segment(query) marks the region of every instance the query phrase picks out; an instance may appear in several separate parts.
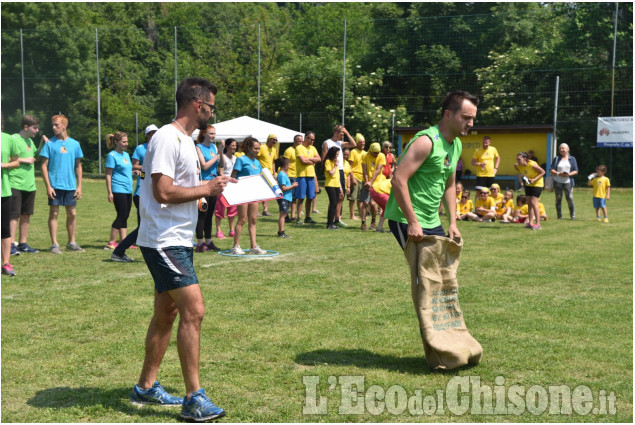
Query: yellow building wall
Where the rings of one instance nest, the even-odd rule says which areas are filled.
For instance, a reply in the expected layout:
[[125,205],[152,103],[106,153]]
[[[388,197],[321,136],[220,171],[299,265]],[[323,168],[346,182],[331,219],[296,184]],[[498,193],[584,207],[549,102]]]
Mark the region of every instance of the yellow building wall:
[[[463,148],[461,157],[464,163],[464,170],[469,169],[475,176],[477,168],[471,165],[472,156],[477,148],[481,147],[483,136],[491,136],[491,145],[497,149],[501,159],[499,166],[498,175],[515,175],[519,173],[514,168],[517,153],[533,150],[539,165],[546,163],[548,135],[545,133],[520,133],[498,134],[484,132],[472,132],[466,136],[460,138],[462,142]],[[397,152],[401,152],[418,131],[398,131],[402,145]]]

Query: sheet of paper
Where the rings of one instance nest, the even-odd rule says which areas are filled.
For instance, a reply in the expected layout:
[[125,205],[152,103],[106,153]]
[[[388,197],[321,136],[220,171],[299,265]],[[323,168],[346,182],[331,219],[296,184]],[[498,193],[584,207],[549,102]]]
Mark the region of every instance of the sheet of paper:
[[275,191],[267,181],[265,177],[261,175],[254,175],[256,176],[251,176],[240,178],[237,183],[228,183],[221,196],[225,199],[227,205],[238,205],[246,203],[253,202],[275,199],[277,198]]

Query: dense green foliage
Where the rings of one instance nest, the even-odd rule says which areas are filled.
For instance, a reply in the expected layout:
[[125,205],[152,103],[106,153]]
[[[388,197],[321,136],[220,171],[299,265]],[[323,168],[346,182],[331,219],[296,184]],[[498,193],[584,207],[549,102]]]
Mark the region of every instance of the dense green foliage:
[[[582,169],[592,169],[599,161],[609,164],[616,185],[632,185],[632,149],[595,149],[596,117],[633,115],[632,73],[632,3],[619,3],[615,69],[612,65],[615,3],[183,3],[2,3],[2,106],[9,131],[16,128],[22,112],[21,75],[24,71],[26,111],[44,119],[61,111],[71,118],[70,134],[81,141],[87,155],[86,170],[96,170],[98,136],[96,44],[98,40],[102,136],[117,129],[134,133],[137,119],[141,129],[150,122],[164,123],[173,117],[175,80],[194,74],[208,77],[221,88],[217,101],[219,121],[247,115],[299,130],[314,129],[320,138],[330,137],[332,126],[342,121],[342,102],[345,106],[345,122],[351,133],[362,132],[372,142],[390,138],[393,113],[396,126],[434,124],[438,118],[440,99],[449,90],[463,88],[482,97],[477,124],[553,124],[556,76],[560,78],[557,130],[561,141],[568,142]],[[24,69],[21,69],[20,28],[24,47]],[[47,118],[42,125],[49,135]]]

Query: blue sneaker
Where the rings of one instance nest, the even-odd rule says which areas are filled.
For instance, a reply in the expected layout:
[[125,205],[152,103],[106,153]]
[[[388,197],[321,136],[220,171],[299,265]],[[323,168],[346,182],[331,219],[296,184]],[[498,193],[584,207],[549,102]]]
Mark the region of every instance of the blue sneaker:
[[17,249],[19,252],[28,253],[38,253],[39,251],[31,247],[26,243],[20,243],[19,245],[18,243]]
[[20,255],[20,250],[19,252],[16,246],[17,245],[11,244],[11,250],[10,255]]
[[145,405],[177,406],[183,404],[183,398],[170,395],[159,383],[158,381],[155,381],[153,387],[147,390],[142,390],[135,384],[130,396],[131,403],[138,406]]
[[205,390],[202,388],[192,394],[189,400],[185,398],[180,416],[188,421],[203,422],[223,417],[226,413],[225,410],[215,405],[205,394]]

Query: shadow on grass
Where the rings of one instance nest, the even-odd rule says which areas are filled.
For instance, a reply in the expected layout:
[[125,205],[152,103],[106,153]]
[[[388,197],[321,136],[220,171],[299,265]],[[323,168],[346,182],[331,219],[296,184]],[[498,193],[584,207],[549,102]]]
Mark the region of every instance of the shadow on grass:
[[100,406],[106,409],[113,409],[131,416],[165,418],[176,419],[180,412],[180,408],[173,408],[157,407],[151,406],[138,408],[130,403],[129,398],[131,387],[108,390],[97,388],[91,388],[81,387],[77,388],[63,387],[57,387],[38,391],[32,398],[27,401],[27,405],[38,408],[51,408],[60,409],[73,407],[86,408],[93,406]]
[[412,374],[430,374],[434,372],[429,369],[423,356],[419,357],[399,357],[388,355],[377,354],[363,349],[345,349],[337,350],[323,349],[299,354],[295,357],[295,362],[299,364],[311,366],[324,365],[353,366],[363,368],[375,368]]
[[436,371],[430,369],[427,364],[424,356],[416,357],[399,357],[388,355],[377,354],[363,349],[345,349],[337,350],[324,349],[298,354],[295,359],[296,363],[309,366],[327,365],[346,366],[352,366],[369,369],[384,369],[397,372],[418,375],[426,375],[438,373],[450,375],[458,375],[459,372],[474,367],[470,365],[447,371],[442,370]]

